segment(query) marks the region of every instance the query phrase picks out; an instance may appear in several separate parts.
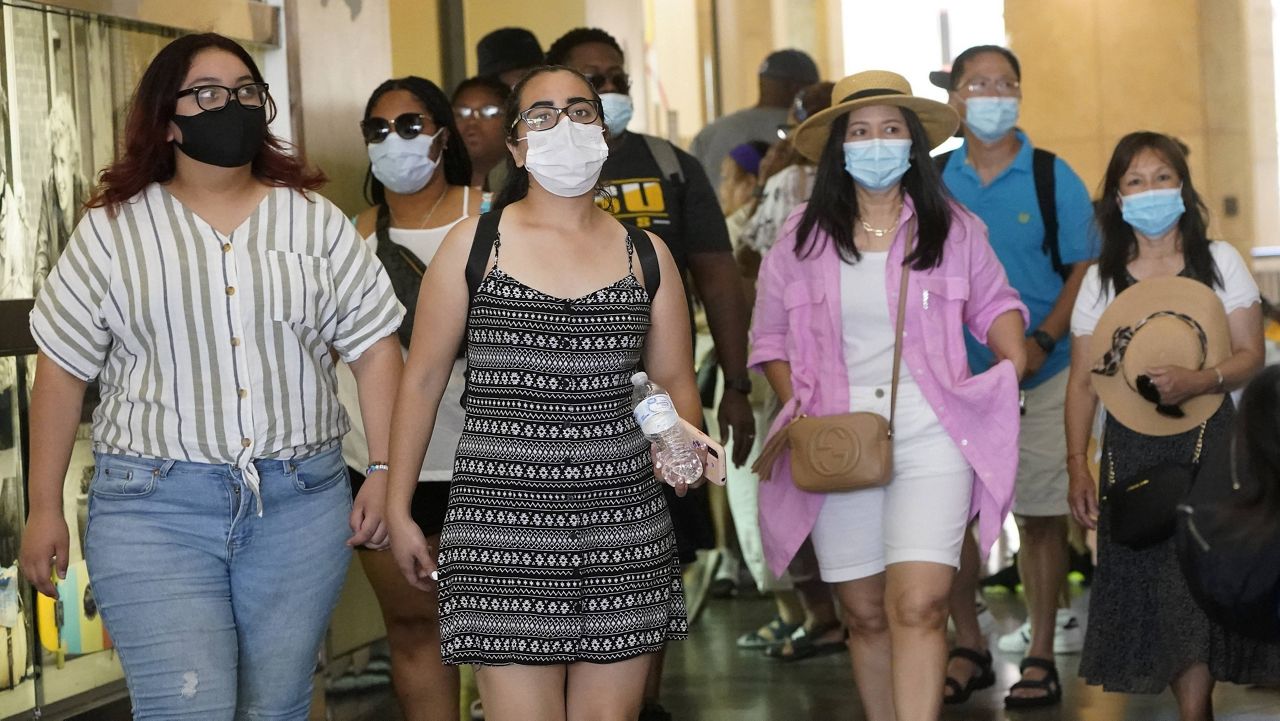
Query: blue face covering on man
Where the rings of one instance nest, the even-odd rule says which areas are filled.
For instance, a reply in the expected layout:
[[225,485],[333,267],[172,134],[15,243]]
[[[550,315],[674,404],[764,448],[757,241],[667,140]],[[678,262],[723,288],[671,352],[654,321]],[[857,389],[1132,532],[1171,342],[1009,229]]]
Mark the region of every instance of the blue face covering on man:
[[1120,197],[1122,218],[1136,231],[1149,238],[1157,238],[1169,231],[1179,220],[1185,211],[1181,188],[1156,189]]
[[984,97],[969,97],[965,102],[966,112],[965,123],[972,133],[981,141],[988,144],[998,141],[1017,125],[1019,109],[1019,99],[1014,97]]
[[843,147],[846,170],[858,184],[870,190],[876,191],[885,190],[901,179],[910,166],[910,153],[912,141],[908,139],[882,139],[878,139],[844,142]]
[[624,132],[633,115],[633,102],[630,96],[620,93],[602,93],[600,97],[603,109],[605,123],[611,134],[616,137]]

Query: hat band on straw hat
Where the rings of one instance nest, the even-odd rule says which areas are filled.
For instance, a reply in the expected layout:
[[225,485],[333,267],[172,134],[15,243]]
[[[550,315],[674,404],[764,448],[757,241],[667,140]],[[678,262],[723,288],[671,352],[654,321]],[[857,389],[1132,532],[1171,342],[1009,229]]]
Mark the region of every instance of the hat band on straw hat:
[[1131,382],[1122,369],[1124,357],[1133,338],[1140,329],[1153,319],[1164,317],[1174,318],[1184,323],[1197,333],[1200,346],[1200,359],[1197,370],[1203,369],[1208,357],[1208,340],[1206,332],[1199,322],[1185,314],[1174,311],[1159,311],[1144,318],[1133,327],[1119,326],[1112,335],[1112,345],[1090,372],[1095,374],[1109,376],[1121,375],[1129,387],[1143,398],[1156,405],[1156,411],[1162,415],[1173,418],[1180,418],[1184,416],[1181,406],[1164,404],[1157,389],[1153,385],[1149,376],[1142,374]]
[[872,88],[870,89],[860,90],[841,99],[836,105],[869,97],[893,95],[902,96],[908,95],[900,90],[885,88]]

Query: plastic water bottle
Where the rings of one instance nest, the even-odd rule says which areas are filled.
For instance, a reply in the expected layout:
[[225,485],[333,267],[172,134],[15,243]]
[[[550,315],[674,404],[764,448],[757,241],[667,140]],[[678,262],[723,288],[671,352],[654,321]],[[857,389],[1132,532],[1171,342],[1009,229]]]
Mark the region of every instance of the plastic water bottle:
[[663,466],[666,483],[675,486],[679,482],[692,483],[702,476],[703,466],[694,449],[692,440],[681,423],[669,394],[657,384],[650,381],[646,373],[638,372],[632,375],[634,416],[643,434],[657,446],[657,458]]

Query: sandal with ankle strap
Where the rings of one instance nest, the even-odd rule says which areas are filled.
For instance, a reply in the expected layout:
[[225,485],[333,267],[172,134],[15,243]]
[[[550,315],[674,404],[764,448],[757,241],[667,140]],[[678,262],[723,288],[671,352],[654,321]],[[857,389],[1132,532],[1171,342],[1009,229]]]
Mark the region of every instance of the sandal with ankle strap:
[[995,684],[996,678],[993,667],[993,660],[990,651],[979,652],[969,648],[957,647],[948,654],[948,661],[955,658],[961,658],[969,662],[975,667],[976,671],[964,684],[949,676],[945,680],[945,689],[950,690],[950,695],[944,694],[943,700],[945,705],[953,705],[965,703],[975,691],[989,688]]
[[[1006,709],[1025,709],[1049,707],[1061,703],[1062,689],[1055,663],[1051,660],[1034,657],[1025,657],[1020,665],[1020,673],[1032,668],[1040,669],[1047,672],[1045,678],[1037,680],[1021,680],[1010,687],[1011,694],[1004,701]],[[1044,690],[1044,695],[1027,697],[1013,696],[1012,692],[1020,689]]]

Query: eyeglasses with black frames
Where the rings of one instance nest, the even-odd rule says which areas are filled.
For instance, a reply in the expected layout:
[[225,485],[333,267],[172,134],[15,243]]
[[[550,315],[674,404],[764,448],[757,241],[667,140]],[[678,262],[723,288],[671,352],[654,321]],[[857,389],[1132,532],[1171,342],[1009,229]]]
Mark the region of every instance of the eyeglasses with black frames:
[[199,85],[178,92],[176,97],[180,99],[189,95],[194,96],[198,107],[205,111],[219,111],[225,108],[233,98],[243,107],[249,109],[257,109],[265,106],[269,99],[269,84],[262,82],[254,82],[233,88],[219,85]]
[[550,129],[556,126],[561,115],[569,118],[572,122],[582,124],[590,124],[599,119],[602,113],[601,103],[595,100],[579,100],[564,107],[556,107],[548,105],[536,105],[521,112],[511,127],[514,128],[516,122],[523,121],[530,131],[542,131]]

